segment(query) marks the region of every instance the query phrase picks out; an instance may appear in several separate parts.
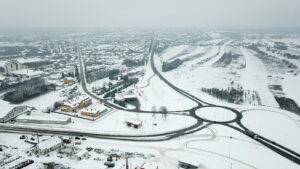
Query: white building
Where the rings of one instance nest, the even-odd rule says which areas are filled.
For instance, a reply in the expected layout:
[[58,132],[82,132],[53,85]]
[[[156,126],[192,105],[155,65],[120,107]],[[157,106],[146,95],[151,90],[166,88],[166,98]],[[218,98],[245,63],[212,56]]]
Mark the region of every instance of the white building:
[[14,71],[13,71],[10,73],[16,76],[28,78],[42,77],[41,76],[45,75],[45,72],[41,71],[36,71],[29,69],[22,69]]
[[16,122],[23,123],[29,123],[46,124],[53,124],[62,125],[66,125],[70,123],[71,123],[71,118],[60,114],[36,112],[37,111],[33,111],[29,114],[31,115],[23,114],[21,115],[16,118]]
[[45,154],[60,148],[61,147],[63,143],[62,138],[61,140],[58,136],[54,136],[50,138],[49,139],[44,141],[37,144],[33,150],[36,154]]
[[9,73],[16,70],[27,68],[27,66],[23,65],[16,61],[8,61],[10,62],[6,62],[4,66],[5,73]]

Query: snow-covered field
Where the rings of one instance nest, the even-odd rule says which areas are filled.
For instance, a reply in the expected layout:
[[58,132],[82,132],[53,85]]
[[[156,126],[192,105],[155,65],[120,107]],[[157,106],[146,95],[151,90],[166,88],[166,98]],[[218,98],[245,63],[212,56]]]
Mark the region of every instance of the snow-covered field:
[[267,110],[253,110],[244,112],[242,122],[247,128],[254,131],[259,134],[295,151],[300,153],[300,148],[299,144],[300,140],[300,135],[299,131],[300,127],[300,120],[299,116],[293,114],[286,111],[279,110],[275,111],[266,109]]
[[196,110],[196,114],[197,116],[207,120],[214,121],[222,122],[234,120],[236,118],[236,114],[233,112],[229,110],[221,108],[211,107],[206,107]]
[[241,50],[246,59],[246,67],[244,72],[242,76],[242,83],[244,88],[250,90],[257,91],[259,94],[259,96],[263,105],[274,107],[279,107],[278,104],[272,94],[269,90],[268,87],[267,76],[267,72],[263,63],[246,49],[245,48],[241,48]]

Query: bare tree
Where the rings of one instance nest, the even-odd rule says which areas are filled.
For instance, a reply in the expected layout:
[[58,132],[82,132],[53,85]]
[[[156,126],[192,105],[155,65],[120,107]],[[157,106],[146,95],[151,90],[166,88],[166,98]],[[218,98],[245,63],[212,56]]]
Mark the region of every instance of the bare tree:
[[167,114],[168,112],[166,107],[165,106],[161,106],[160,105],[159,110],[162,114],[162,118],[163,116],[166,120],[167,117]]

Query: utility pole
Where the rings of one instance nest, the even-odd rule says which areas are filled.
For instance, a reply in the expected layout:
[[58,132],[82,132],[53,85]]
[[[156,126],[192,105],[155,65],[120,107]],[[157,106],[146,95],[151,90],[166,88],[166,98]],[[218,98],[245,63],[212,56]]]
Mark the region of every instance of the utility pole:
[[128,157],[126,157],[126,169],[129,169],[128,162]]
[[37,137],[37,140],[39,144],[39,138],[38,133],[36,133]]

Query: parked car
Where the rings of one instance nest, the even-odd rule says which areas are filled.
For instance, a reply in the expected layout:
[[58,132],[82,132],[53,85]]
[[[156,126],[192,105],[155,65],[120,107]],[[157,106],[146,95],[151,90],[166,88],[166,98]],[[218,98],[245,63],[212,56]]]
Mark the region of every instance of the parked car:
[[27,137],[25,135],[21,135],[20,138],[21,139],[25,139]]
[[112,162],[108,161],[103,164],[109,168],[111,168],[115,166],[116,165]]
[[63,139],[63,143],[67,144],[71,143],[71,140],[69,139]]

